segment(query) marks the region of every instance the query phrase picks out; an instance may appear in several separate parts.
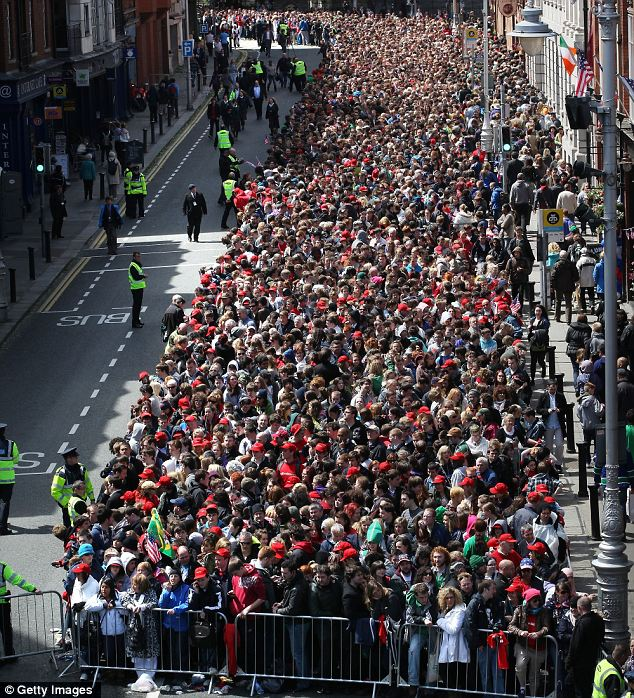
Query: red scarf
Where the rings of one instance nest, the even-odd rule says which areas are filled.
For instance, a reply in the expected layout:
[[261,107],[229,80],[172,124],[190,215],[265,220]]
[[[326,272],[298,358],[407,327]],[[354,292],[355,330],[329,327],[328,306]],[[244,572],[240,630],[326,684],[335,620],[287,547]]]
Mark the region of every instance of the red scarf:
[[502,670],[507,670],[509,667],[507,647],[508,647],[508,640],[504,632],[500,631],[488,635],[487,639],[487,643],[490,648],[497,647],[497,660],[498,668]]

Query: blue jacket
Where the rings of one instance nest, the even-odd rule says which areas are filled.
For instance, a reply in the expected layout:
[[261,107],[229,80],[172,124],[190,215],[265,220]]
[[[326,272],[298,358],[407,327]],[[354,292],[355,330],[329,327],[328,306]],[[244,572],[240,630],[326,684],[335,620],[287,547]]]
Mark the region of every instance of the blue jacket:
[[[98,227],[101,228],[104,226],[104,216],[106,209],[106,204],[104,203],[101,207],[99,216]],[[112,210],[119,216],[119,220],[121,220],[121,216],[120,211],[118,205],[113,203],[111,206]]]
[[187,584],[181,583],[177,588],[169,591],[165,589],[162,592],[158,602],[158,607],[162,609],[175,609],[175,615],[169,615],[166,613],[162,613],[162,621],[163,627],[180,632],[184,632],[188,630],[189,625],[187,612],[189,607],[188,603],[190,588]]
[[594,268],[593,274],[593,278],[595,282],[596,286],[597,293],[602,294],[604,293],[604,260],[605,259],[601,258]]
[[96,169],[94,161],[91,159],[89,160],[87,159],[82,161],[80,167],[79,171],[79,175],[82,180],[96,180]]

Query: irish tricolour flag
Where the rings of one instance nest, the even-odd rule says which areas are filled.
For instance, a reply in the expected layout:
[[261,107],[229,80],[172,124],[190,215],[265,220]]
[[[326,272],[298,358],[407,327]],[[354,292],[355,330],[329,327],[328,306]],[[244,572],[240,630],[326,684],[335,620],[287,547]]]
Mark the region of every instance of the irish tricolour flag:
[[559,41],[559,49],[565,69],[568,75],[571,76],[575,69],[577,64],[576,55],[576,48],[568,46],[563,36],[560,34]]

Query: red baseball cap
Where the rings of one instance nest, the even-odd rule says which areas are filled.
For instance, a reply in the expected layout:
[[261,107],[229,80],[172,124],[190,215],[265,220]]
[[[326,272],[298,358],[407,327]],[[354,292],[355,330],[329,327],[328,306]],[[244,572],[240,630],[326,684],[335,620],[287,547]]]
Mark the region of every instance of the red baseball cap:
[[498,539],[500,543],[501,542],[516,543],[516,539],[513,538],[511,534],[507,533],[503,533],[505,534],[500,535]]

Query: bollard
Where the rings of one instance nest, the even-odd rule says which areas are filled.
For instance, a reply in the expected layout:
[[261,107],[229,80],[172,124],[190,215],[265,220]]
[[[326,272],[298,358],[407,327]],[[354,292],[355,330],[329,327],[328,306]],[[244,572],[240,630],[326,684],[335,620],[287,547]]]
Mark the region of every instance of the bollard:
[[548,346],[548,353],[549,375],[549,379],[555,379],[555,346]]
[[151,144],[155,144],[156,142],[156,138],[155,123],[153,120],[150,124],[150,136]]
[[29,280],[35,280],[36,276],[35,267],[35,249],[32,247],[28,247],[29,269]]
[[143,128],[143,145],[144,153],[148,153],[148,132],[147,128]]
[[15,303],[17,300],[17,296],[16,273],[16,269],[12,268],[9,268],[10,293],[10,303]]
[[589,443],[581,442],[577,443],[578,459],[578,473],[579,487],[577,496],[581,498],[587,498],[588,496],[587,470],[589,461]]
[[601,540],[601,531],[599,511],[599,500],[598,485],[592,484],[588,486],[590,498],[589,501],[590,507],[591,529],[591,536],[593,540]]
[[557,383],[557,391],[561,393],[565,392],[564,391],[564,374],[562,373],[559,373],[555,374],[555,379]]
[[52,263],[51,244],[51,231],[46,230],[44,234],[44,254],[46,263]]
[[200,71],[197,75],[197,90],[200,94],[201,88],[201,75]]
[[170,107],[168,107],[167,114],[167,124],[168,128],[171,127],[172,123],[172,111]]
[[99,192],[99,196],[100,200],[104,200],[105,198],[105,173],[100,171],[99,175],[100,179]]
[[162,135],[164,134],[163,119],[163,115],[161,114],[160,113],[158,117],[159,127],[159,135],[163,136]]
[[574,404],[569,402],[566,406],[565,415],[567,437],[566,435],[567,442],[566,451],[568,453],[575,453],[574,424]]

